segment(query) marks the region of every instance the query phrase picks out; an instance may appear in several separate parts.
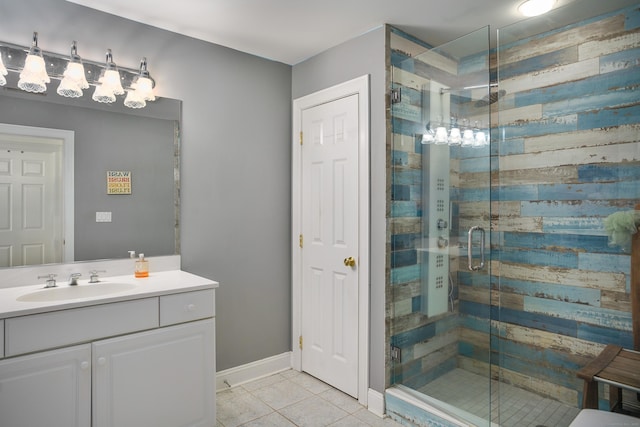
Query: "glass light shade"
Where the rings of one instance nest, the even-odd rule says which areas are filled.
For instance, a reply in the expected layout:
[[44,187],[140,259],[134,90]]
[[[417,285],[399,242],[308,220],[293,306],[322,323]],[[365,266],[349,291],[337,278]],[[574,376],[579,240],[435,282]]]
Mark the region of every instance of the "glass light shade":
[[56,92],[60,95],[66,97],[73,98],[77,98],[82,96],[83,94],[82,90],[76,81],[65,77],[61,81]]
[[476,133],[475,139],[473,147],[476,148],[480,148],[484,146],[488,143],[486,138],[486,134],[484,132],[480,131]]
[[83,95],[82,89],[90,88],[85,76],[84,67],[81,62],[69,62],[65,71],[63,77],[57,90],[57,93],[62,96],[75,98]]
[[427,134],[423,134],[421,141],[422,144],[431,144],[435,141],[434,136],[432,133],[425,133]]
[[435,144],[447,144],[448,140],[446,128],[444,127],[437,127],[436,131],[435,140]]
[[474,143],[474,137],[473,130],[469,129],[465,129],[463,133],[461,146],[465,147],[469,147],[473,145]]
[[146,102],[144,98],[140,92],[136,89],[132,89],[127,91],[127,95],[124,101],[124,105],[129,108],[138,109],[146,107]]
[[449,143],[451,145],[460,145],[462,141],[462,139],[461,132],[459,128],[452,128],[450,132]]
[[155,101],[155,96],[153,92],[153,84],[152,80],[146,77],[139,77],[133,86],[138,94],[146,101]]
[[26,58],[24,67],[20,75],[20,79],[18,83],[19,88],[28,92],[41,93],[46,91],[46,83],[50,83],[50,79],[46,71],[46,68],[43,57],[39,54],[35,54],[29,53]]
[[107,89],[112,91],[114,95],[122,95],[125,93],[121,83],[120,76],[119,72],[114,69],[108,69],[104,71],[104,74],[99,79],[100,84]]
[[107,86],[101,84],[97,84],[95,90],[92,97],[94,101],[102,103],[112,103],[116,101],[116,97],[113,91]]

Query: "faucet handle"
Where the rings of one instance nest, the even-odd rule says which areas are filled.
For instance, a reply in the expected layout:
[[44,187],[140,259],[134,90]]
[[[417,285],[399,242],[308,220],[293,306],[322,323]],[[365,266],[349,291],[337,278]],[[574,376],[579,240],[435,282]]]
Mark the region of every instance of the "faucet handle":
[[56,274],[51,273],[46,275],[38,276],[38,279],[45,278],[47,278],[46,282],[45,287],[46,288],[56,287],[57,286],[55,278],[58,275]]
[[89,272],[90,274],[90,278],[89,283],[95,283],[99,282],[99,277],[98,273],[106,273],[106,271],[104,270],[93,270]]
[[70,286],[74,286],[78,285],[77,280],[81,275],[81,273],[71,273],[69,276],[69,280],[68,285]]

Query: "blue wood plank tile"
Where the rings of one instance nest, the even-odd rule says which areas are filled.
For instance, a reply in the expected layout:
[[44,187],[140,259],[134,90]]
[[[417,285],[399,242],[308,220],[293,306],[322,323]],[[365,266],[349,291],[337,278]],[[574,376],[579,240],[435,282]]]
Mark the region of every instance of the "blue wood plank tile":
[[631,180],[640,181],[640,164],[636,163],[626,164],[628,163],[616,164],[606,164],[599,164],[579,165],[577,168],[579,182],[614,182]]
[[524,307],[526,312],[538,313],[559,318],[573,320],[580,323],[584,323],[626,331],[631,331],[631,314],[627,312],[622,312],[610,309],[595,307],[588,307],[581,304],[575,304],[567,303],[551,300],[525,296],[524,299]]
[[584,323],[580,323],[578,326],[578,331],[577,338],[596,343],[605,344],[610,344],[619,345],[625,348],[633,348],[633,336],[631,331],[623,331],[606,327]]
[[521,205],[521,216],[528,216],[570,217],[592,217],[596,216],[605,217],[621,210],[634,209],[635,201],[610,201],[606,200],[602,201],[564,201],[543,200],[541,201],[524,201]]
[[423,342],[435,336],[435,324],[426,324],[428,325],[421,326],[415,329],[409,331],[394,335],[391,338],[391,345],[397,347],[404,348],[418,343]]
[[610,183],[567,184],[539,185],[539,200],[552,200],[556,201],[563,200],[600,200],[628,198],[636,199],[640,197],[640,180],[625,181]]
[[417,264],[412,266],[400,267],[391,269],[390,275],[390,279],[391,285],[395,285],[403,283],[407,283],[417,281],[421,278],[421,265]]
[[574,252],[561,252],[550,250],[541,250],[528,248],[524,250],[516,249],[504,248],[504,250],[494,251],[491,255],[498,255],[500,260],[504,262],[538,265],[550,266],[568,268],[578,268],[578,254]]
[[607,109],[591,112],[580,113],[578,116],[578,130],[585,130],[597,128],[604,128],[608,127],[632,124],[640,122],[640,105],[633,105],[633,106],[617,108],[611,110]]
[[601,294],[599,289],[583,288],[532,281],[517,280],[504,277],[500,279],[500,291],[505,292],[528,296],[533,296],[538,298],[551,299],[568,303],[585,304],[596,307],[600,307],[601,301]]
[[417,255],[416,250],[405,250],[401,251],[393,251],[391,254],[391,268],[393,269],[395,268],[409,266],[417,264]]
[[578,322],[571,319],[565,319],[551,316],[540,313],[530,312],[523,311],[505,308],[492,307],[492,318],[500,321],[522,326],[573,337],[577,337],[577,330]]

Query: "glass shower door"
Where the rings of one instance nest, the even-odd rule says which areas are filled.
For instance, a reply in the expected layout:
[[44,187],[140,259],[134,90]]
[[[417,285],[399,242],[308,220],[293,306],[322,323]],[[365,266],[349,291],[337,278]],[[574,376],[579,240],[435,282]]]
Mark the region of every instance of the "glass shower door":
[[392,136],[392,183],[390,219],[391,241],[389,292],[390,342],[392,358],[390,383],[406,389],[457,419],[471,421],[479,425],[488,425],[491,418],[491,310],[492,300],[490,268],[491,217],[490,114],[494,102],[499,96],[490,83],[489,31],[487,27],[432,50],[398,30],[391,33],[392,86],[394,98],[391,108]]

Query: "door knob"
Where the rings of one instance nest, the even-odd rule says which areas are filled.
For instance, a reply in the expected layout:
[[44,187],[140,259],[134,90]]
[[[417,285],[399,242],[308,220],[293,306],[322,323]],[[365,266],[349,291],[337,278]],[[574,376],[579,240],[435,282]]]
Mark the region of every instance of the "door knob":
[[349,267],[353,267],[356,265],[356,261],[355,261],[354,257],[349,257],[344,259],[344,265]]

